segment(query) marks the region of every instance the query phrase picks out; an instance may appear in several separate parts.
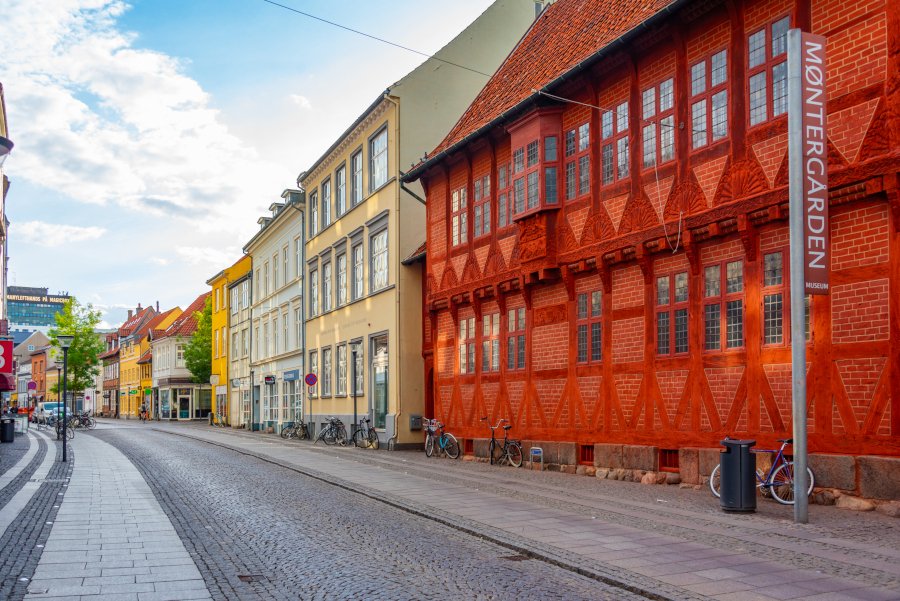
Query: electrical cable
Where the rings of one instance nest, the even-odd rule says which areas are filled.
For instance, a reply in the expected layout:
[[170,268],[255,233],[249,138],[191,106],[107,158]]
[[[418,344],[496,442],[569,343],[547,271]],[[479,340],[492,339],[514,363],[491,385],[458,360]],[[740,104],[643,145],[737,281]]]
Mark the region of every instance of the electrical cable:
[[263,2],[301,15],[327,24],[383,43],[450,65],[490,78],[492,75],[454,62],[439,58],[433,55],[369,34],[338,23],[279,3],[272,0],[260,0]]

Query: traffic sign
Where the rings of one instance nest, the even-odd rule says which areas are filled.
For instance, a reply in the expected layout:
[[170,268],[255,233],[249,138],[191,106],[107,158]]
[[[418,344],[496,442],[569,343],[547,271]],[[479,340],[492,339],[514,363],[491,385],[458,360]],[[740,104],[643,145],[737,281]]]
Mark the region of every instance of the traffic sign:
[[307,385],[311,387],[316,385],[318,380],[316,374],[312,373],[307,373],[304,379],[304,380]]

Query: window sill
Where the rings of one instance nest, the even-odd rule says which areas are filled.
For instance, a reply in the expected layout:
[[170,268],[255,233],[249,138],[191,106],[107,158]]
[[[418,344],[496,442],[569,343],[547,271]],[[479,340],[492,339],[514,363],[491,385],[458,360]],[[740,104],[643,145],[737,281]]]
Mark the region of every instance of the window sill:
[[392,284],[391,285],[353,300],[344,305],[339,306],[333,309],[320,313],[311,316],[304,321],[308,322],[316,318],[340,311],[341,310],[380,294],[394,289],[396,286]]
[[305,242],[307,244],[314,240],[319,236],[337,224],[342,219],[351,213],[357,208],[366,204],[370,198],[376,195],[391,184],[396,180],[396,176],[392,176],[383,184],[374,190],[370,192],[359,202],[350,206],[343,214],[335,216],[334,220],[320,230],[309,236]]

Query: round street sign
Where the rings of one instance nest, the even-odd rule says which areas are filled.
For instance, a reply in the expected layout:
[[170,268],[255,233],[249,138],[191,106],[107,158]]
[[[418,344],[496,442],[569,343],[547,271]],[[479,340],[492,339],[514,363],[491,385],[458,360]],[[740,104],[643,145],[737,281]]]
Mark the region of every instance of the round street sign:
[[315,386],[317,382],[317,378],[316,374],[312,373],[307,373],[304,379],[305,383],[309,386]]
[[27,386],[28,390],[36,390],[37,384],[34,380],[27,382]]

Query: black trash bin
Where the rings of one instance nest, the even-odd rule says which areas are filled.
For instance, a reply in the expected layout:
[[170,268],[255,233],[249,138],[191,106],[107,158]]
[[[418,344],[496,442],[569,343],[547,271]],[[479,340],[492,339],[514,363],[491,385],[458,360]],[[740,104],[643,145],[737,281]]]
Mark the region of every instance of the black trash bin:
[[736,512],[756,512],[756,455],[751,452],[751,447],[756,444],[756,440],[744,440],[726,439],[720,443],[726,447],[720,454],[720,504],[723,511]]
[[0,443],[13,443],[15,436],[15,418],[11,417],[2,417],[0,420]]

